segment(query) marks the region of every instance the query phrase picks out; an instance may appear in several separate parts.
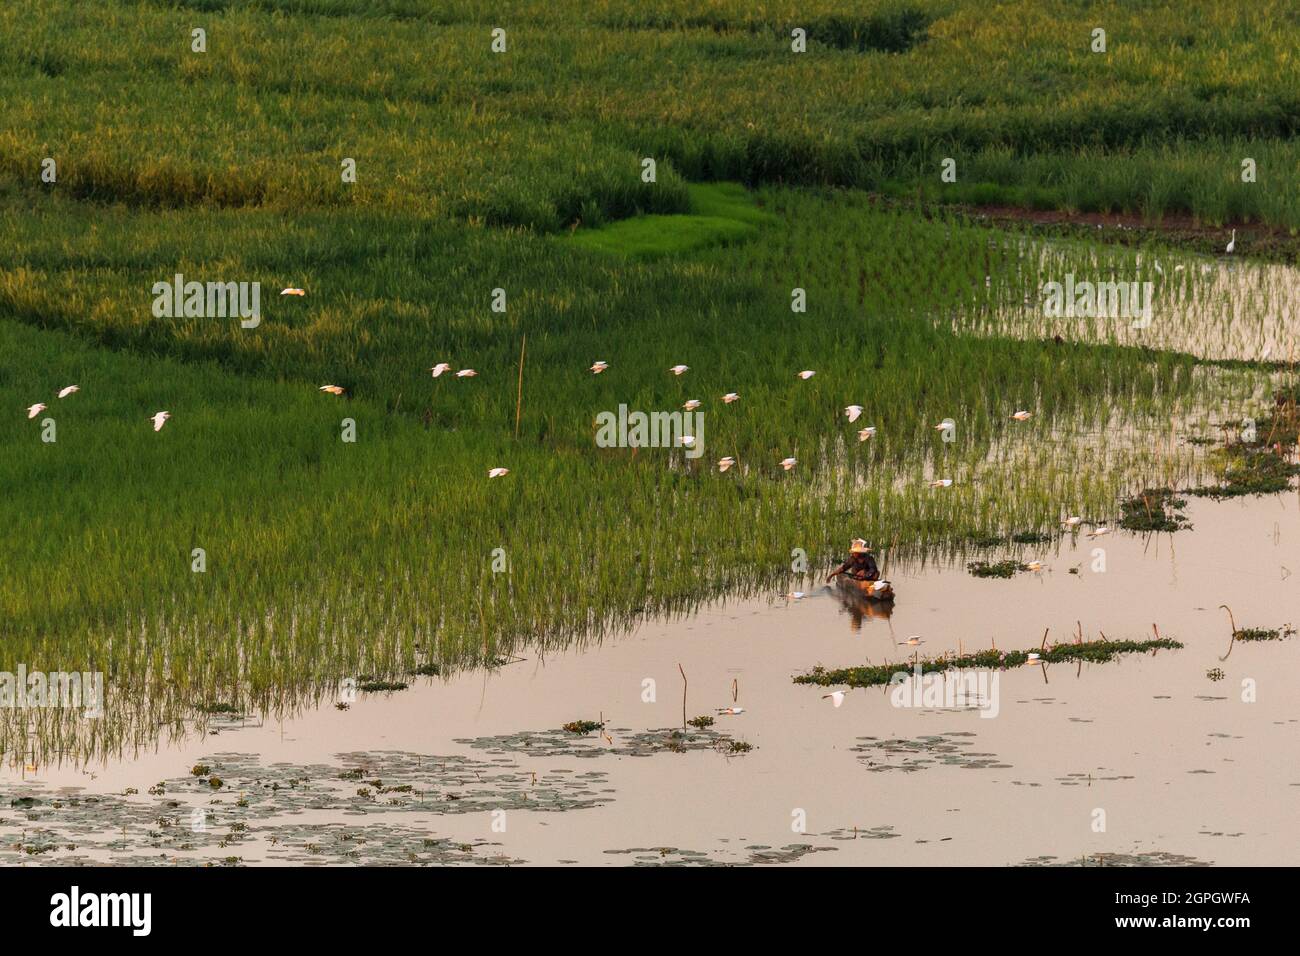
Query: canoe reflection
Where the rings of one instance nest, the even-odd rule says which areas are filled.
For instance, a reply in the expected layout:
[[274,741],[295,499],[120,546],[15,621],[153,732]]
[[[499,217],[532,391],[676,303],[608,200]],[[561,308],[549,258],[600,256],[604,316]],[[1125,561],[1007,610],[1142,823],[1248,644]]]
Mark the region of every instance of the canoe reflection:
[[866,596],[856,584],[846,582],[834,589],[845,611],[849,614],[851,629],[855,632],[860,630],[864,619],[873,619],[888,620],[893,613],[894,602],[874,600]]

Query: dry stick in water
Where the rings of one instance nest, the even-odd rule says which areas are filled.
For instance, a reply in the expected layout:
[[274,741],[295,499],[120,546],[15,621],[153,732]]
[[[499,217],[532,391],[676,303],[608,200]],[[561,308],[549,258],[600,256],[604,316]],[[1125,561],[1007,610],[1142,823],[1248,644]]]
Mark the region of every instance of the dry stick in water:
[[686,716],[687,712],[687,678],[679,661],[679,671],[683,679],[683,729],[685,730],[688,725]]
[[1051,627],[1045,629],[1041,644],[1040,645],[1040,651],[1045,650],[1046,641]]
[[1230,642],[1228,650],[1224,656],[1220,658],[1221,662],[1226,660],[1230,655],[1236,639],[1237,631],[1235,624],[1235,620],[1230,608],[1225,604],[1221,604],[1220,607],[1226,610],[1229,615],[1232,632],[1230,636]]

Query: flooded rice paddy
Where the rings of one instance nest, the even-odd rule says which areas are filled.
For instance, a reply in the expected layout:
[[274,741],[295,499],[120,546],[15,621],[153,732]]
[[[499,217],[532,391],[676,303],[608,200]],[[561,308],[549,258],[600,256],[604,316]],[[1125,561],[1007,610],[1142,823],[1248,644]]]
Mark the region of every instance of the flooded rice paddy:
[[1025,240],[1010,242],[1001,252],[1015,265],[1012,282],[989,284],[986,307],[964,313],[952,324],[957,331],[1036,338],[1058,336],[1070,341],[1132,346],[1190,354],[1200,359],[1281,364],[1297,360],[1294,343],[1300,330],[1300,284],[1293,266],[1237,259],[1179,254],[1073,241]]
[[[434,13],[409,0],[105,5],[106,16],[29,16],[68,1],[19,2],[1,13],[15,126],[0,142],[0,487],[0,863],[11,865],[1089,865],[1291,863],[1297,836],[1297,627],[1300,272],[1265,259],[1296,259],[1295,152],[1284,80],[1288,37],[1271,9],[1109,14],[1090,52],[1073,3],[1048,20],[1031,2],[990,31],[982,7],[743,5],[647,14],[643,4],[524,4],[503,20],[476,0]],[[820,580],[856,535],[872,541],[897,603]],[[647,440],[624,427],[628,414],[671,424]],[[90,703],[63,700],[69,672],[91,682]]]
[[[1284,633],[1300,606],[1300,527],[1295,492],[1275,496],[1187,502],[1188,529],[1171,534],[1089,536],[1086,526],[1054,543],[994,549],[1043,567],[1005,580],[976,578],[958,560],[889,569],[899,597],[891,613],[808,580],[794,594],[715,602],[690,615],[643,622],[594,646],[554,651],[447,678],[411,678],[406,690],[355,693],[284,718],[222,714],[183,735],[117,760],[10,760],[0,779],[0,861],[11,864],[583,864],[610,865],[804,864],[1280,864],[1292,862],[1300,800],[1300,642]],[[814,667],[888,663],[984,650],[1032,650],[1056,641],[1148,639],[1154,627],[1184,648],[1123,656],[1108,663],[1022,666],[1005,670],[979,706],[898,706],[889,688],[847,689],[838,707],[823,688],[793,682]],[[1280,640],[1231,642],[1233,627],[1283,629]],[[604,725],[585,734],[561,729],[576,720]]]

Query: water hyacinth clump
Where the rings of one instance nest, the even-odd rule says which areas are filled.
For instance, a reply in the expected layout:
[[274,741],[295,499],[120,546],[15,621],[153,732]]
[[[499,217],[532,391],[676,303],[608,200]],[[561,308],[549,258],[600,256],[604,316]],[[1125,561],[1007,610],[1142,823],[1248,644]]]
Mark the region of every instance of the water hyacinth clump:
[[1171,638],[1157,638],[1148,640],[1103,640],[1053,645],[1037,651],[999,651],[995,649],[964,655],[954,655],[908,662],[829,669],[819,666],[804,674],[794,676],[794,683],[826,686],[843,684],[852,687],[867,687],[890,683],[895,675],[924,674],[972,668],[1006,669],[1027,664],[1075,662],[1105,663],[1126,654],[1154,652],[1163,649],[1181,649],[1183,644]]
[[1019,572],[1031,570],[1028,566],[1020,562],[1011,559],[993,563],[982,561],[972,562],[967,565],[967,569],[973,576],[981,578],[1010,578]]

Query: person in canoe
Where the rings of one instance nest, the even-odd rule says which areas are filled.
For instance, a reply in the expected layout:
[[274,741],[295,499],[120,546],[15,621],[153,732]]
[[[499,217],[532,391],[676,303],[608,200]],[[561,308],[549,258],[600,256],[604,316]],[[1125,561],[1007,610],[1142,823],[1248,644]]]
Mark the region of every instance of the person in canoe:
[[871,550],[866,541],[860,538],[853,540],[851,544],[849,558],[827,577],[828,582],[840,575],[845,575],[857,581],[870,582],[878,581],[880,577],[880,572]]

